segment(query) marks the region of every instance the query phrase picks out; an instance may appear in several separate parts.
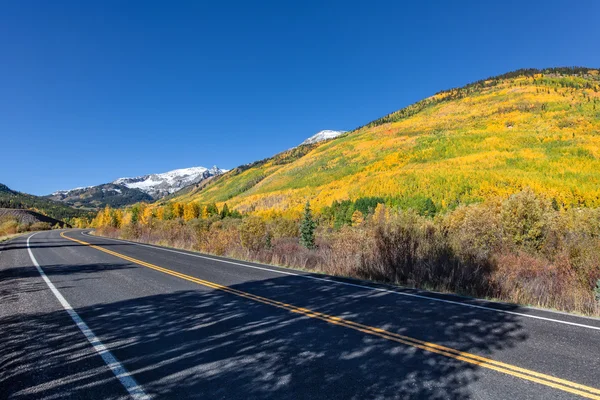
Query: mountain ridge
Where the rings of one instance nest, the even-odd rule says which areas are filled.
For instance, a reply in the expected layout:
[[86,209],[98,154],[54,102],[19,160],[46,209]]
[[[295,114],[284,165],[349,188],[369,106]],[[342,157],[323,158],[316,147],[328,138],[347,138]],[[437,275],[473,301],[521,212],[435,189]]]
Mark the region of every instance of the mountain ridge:
[[121,177],[109,183],[56,191],[46,197],[56,201],[60,201],[79,208],[85,208],[98,209],[108,205],[112,207],[119,207],[141,202],[151,202],[176,192],[190,185],[194,185],[208,178],[228,172],[215,166],[209,168],[198,166],[197,167],[183,168],[173,170],[162,173],[148,174],[135,177]]

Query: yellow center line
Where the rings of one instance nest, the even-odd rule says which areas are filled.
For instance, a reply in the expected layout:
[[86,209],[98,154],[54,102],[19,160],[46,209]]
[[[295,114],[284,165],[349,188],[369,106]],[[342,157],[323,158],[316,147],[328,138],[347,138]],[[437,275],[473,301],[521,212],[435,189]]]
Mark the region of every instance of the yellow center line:
[[279,308],[336,325],[341,326],[410,346],[432,353],[438,354],[468,363],[523,379],[594,400],[600,400],[600,389],[595,388],[509,364],[437,344],[402,335],[379,328],[359,323],[353,321],[285,303],[253,294],[181,273],[133,258],[96,245],[66,236],[64,232],[60,232],[62,237],[78,243],[145,267],[195,283]]

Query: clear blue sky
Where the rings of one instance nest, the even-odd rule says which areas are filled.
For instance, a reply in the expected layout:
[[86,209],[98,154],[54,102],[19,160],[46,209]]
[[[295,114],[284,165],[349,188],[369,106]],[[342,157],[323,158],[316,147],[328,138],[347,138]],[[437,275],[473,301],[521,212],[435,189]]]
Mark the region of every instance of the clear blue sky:
[[229,168],[269,156],[293,146],[322,129],[350,130],[438,91],[519,68],[576,65],[600,67],[600,1],[572,3],[547,1],[397,2],[253,1],[44,1],[4,1],[0,6],[0,115],[1,153],[0,182],[14,189],[35,194],[47,194],[55,190],[104,183],[117,178],[198,165]]

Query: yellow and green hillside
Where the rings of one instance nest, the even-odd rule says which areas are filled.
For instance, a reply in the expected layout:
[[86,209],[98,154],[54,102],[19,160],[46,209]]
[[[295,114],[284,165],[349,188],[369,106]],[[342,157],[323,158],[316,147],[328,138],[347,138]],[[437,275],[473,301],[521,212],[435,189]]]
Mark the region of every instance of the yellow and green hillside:
[[583,68],[557,68],[545,70],[522,70],[439,93],[330,141],[290,150],[268,159],[235,169],[202,187],[187,191],[169,200],[177,202],[224,203],[242,212],[275,210],[293,214],[297,214],[308,199],[316,209],[330,205],[333,201],[373,196],[396,199],[397,203],[409,204],[416,199],[431,199],[438,209],[452,208],[458,204],[477,202],[492,196],[507,196],[528,187],[565,207],[579,206],[600,207],[600,78],[598,70]]

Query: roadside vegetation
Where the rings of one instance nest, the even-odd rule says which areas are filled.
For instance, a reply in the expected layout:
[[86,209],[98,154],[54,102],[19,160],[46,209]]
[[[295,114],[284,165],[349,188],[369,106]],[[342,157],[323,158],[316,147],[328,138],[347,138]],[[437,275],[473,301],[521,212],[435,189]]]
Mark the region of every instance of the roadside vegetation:
[[42,222],[24,223],[17,218],[12,216],[4,215],[0,217],[0,242],[22,233],[35,231],[55,229],[59,229],[62,227],[59,225],[52,226],[49,222]]
[[478,204],[462,205],[453,210],[440,213],[426,200],[418,206],[407,207],[395,200],[375,197],[360,198],[354,201],[335,202],[315,212],[306,203],[303,214],[296,219],[277,213],[259,215],[241,214],[225,206],[173,203],[160,207],[138,204],[125,210],[106,208],[91,222],[98,234],[319,272],[494,299],[591,315],[600,315],[600,208],[576,208],[562,209],[553,201],[540,196],[529,188],[505,198],[495,197]]

